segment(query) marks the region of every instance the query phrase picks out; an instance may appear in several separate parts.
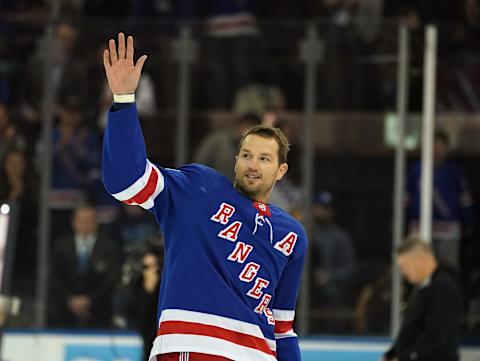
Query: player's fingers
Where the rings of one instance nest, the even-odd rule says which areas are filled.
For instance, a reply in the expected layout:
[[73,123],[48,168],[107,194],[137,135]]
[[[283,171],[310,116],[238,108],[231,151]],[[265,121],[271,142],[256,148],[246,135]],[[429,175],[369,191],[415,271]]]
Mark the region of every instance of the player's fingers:
[[128,60],[130,64],[133,64],[134,50],[134,44],[133,37],[128,35],[127,40],[126,59]]
[[109,50],[110,60],[112,65],[116,62],[118,58],[117,59],[117,54],[115,41],[114,39],[110,39],[109,42]]
[[105,49],[103,53],[103,63],[106,71],[107,70],[109,69],[111,65],[110,63],[109,50],[107,49]]
[[121,32],[119,32],[118,35],[118,56],[119,60],[121,60],[125,58],[126,51],[125,48],[126,44],[125,43],[125,35]]
[[140,73],[141,73],[142,69],[147,58],[147,55],[142,55],[137,61],[135,65],[135,72]]

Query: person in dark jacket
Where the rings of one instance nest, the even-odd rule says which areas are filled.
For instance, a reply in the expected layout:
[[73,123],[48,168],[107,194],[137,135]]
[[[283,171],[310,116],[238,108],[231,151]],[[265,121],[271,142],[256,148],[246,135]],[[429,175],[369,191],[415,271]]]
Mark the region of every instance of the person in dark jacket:
[[401,272],[409,283],[413,284],[415,288],[407,306],[400,331],[393,345],[383,356],[383,361],[459,361],[458,350],[460,323],[462,312],[462,298],[461,289],[455,276],[448,268],[439,266],[430,246],[418,237],[410,237],[402,244],[396,250],[398,264]]
[[51,295],[50,326],[66,328],[111,328],[111,309],[113,289],[119,278],[121,262],[123,257],[119,243],[98,229],[97,214],[94,207],[87,205],[82,205],[75,208],[72,220],[73,233],[57,240],[54,246],[51,263]]
[[160,288],[161,275],[163,266],[163,248],[151,244],[145,251],[142,258],[142,275],[139,283],[135,289],[135,293],[130,308],[130,315],[134,320],[134,326],[139,332],[143,340],[144,349],[143,352],[143,359],[148,361],[153,342],[156,336],[157,326],[156,319],[151,317],[152,313],[155,314],[157,310],[158,299]]

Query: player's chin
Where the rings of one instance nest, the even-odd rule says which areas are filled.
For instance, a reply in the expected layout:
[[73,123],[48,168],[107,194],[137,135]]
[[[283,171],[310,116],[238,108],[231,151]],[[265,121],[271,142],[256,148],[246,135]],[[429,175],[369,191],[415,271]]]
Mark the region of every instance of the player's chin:
[[255,196],[259,193],[258,186],[255,185],[255,186],[250,185],[244,182],[239,182],[237,185],[244,194],[250,197],[254,197]]

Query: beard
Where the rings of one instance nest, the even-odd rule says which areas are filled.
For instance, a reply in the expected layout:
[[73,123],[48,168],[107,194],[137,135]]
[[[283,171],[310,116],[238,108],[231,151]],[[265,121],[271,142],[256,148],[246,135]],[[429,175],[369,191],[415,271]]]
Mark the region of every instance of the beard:
[[235,178],[234,184],[234,188],[244,195],[253,200],[257,197],[260,192],[260,191],[257,186],[253,189],[242,182],[236,179]]
[[234,188],[247,197],[252,200],[260,200],[265,202],[271,192],[273,188],[274,184],[271,184],[269,188],[266,184],[260,184],[252,186],[248,184],[245,180],[240,177],[242,176],[236,176],[233,184]]

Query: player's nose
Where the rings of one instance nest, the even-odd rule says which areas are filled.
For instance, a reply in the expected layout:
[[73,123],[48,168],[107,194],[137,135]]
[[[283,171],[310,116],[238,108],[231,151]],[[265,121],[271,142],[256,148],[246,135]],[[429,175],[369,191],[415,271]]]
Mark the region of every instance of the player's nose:
[[257,170],[258,168],[258,159],[254,157],[253,157],[249,160],[248,165],[248,169],[251,170]]

